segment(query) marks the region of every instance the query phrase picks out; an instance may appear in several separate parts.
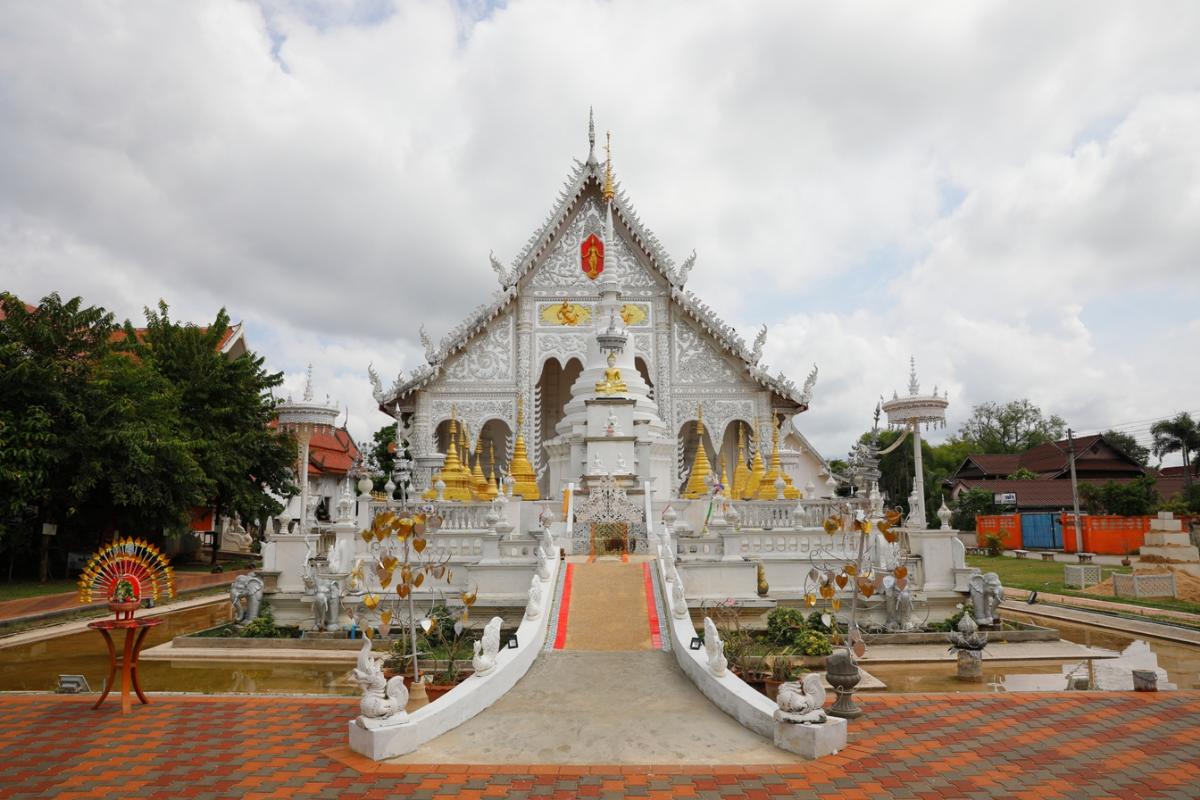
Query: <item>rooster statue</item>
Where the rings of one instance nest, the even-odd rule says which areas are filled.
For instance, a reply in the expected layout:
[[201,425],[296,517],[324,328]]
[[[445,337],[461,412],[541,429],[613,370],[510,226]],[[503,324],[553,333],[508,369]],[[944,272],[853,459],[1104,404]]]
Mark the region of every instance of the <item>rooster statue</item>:
[[827,718],[823,708],[826,697],[822,676],[818,673],[808,673],[801,682],[786,682],[778,688],[777,701],[779,707],[775,714],[777,720],[794,724],[823,724]]

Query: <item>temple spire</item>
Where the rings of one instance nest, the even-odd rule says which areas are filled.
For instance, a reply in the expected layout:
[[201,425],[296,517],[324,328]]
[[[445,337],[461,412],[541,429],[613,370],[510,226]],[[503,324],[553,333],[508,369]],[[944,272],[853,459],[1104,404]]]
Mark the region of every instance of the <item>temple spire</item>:
[[612,166],[611,135],[611,130],[606,133],[606,143],[605,148],[606,154],[605,171],[603,189],[603,196],[605,201],[610,204],[615,194],[615,189]]
[[589,107],[588,139],[589,143],[589,148],[587,162],[588,166],[594,166],[598,164],[595,156],[595,133],[593,107]]
[[917,377],[917,373],[915,367],[915,357],[910,355],[910,382],[909,387],[910,395],[917,396],[920,389]]

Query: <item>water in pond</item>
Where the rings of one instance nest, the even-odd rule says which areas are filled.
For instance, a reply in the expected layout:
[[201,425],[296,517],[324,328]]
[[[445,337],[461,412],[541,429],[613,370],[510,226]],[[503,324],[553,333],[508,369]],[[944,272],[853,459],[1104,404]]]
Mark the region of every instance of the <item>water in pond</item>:
[[[1052,661],[992,662],[985,660],[983,664],[984,683],[963,682],[956,678],[956,664],[952,661],[914,665],[894,664],[879,664],[868,667],[870,673],[885,683],[889,692],[995,692],[1002,683],[1010,690],[1021,689],[1062,691],[1068,688],[1063,666],[1074,667],[1077,662]],[[1006,619],[1035,624],[1058,629],[1063,640],[1121,654],[1136,642],[1146,644],[1157,659],[1158,666],[1166,671],[1169,680],[1180,689],[1200,689],[1200,648],[1157,639],[1142,640],[1120,632],[1068,622],[1018,614],[1006,615]],[[1078,673],[1082,676],[1088,674],[1085,664]]]
[[[140,685],[148,691],[215,693],[285,693],[357,695],[359,690],[347,677],[354,664],[327,664],[193,661],[141,661],[138,667]],[[108,655],[101,636],[94,631],[86,630],[52,639],[8,648],[0,648],[0,691],[25,690],[43,691],[55,688],[58,674],[83,674],[93,690],[100,691],[108,672]],[[149,631],[145,648],[166,642],[177,636],[211,627],[228,620],[228,604],[215,603],[164,615],[163,624]]]
[[[139,664],[142,686],[149,691],[228,693],[357,695],[358,691],[348,676],[353,664],[230,662],[178,659],[170,662],[144,661]],[[44,691],[54,689],[59,674],[84,674],[93,690],[101,689],[108,670],[107,654],[100,635],[87,630],[53,639],[14,647],[0,648],[0,691],[25,690]],[[984,662],[984,684],[963,683],[955,678],[955,663],[895,664],[873,664],[868,670],[887,685],[888,692],[994,691],[990,683],[1064,690],[1063,661],[993,662]],[[211,627],[228,620],[228,604],[214,603],[163,616],[164,623],[148,633],[146,647],[157,645],[180,635]],[[1147,642],[1169,679],[1181,689],[1200,689],[1200,648],[1158,640]],[[1121,633],[1072,623],[1014,614],[1012,619],[1058,628],[1065,640],[1121,653],[1138,639]]]

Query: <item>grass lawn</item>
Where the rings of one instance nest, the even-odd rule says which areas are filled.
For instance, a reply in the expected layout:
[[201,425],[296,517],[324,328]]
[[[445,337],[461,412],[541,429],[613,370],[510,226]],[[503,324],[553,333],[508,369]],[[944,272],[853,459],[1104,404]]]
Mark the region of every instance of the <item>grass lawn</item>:
[[0,583],[0,601],[18,599],[77,591],[79,586],[75,580],[52,580],[45,583],[40,583],[36,581],[17,581]]
[[[1003,556],[977,556],[969,555],[966,560],[969,566],[978,567],[985,572],[996,572],[1005,587],[1117,602],[1144,607],[1166,609],[1200,614],[1200,604],[1181,600],[1158,598],[1152,600],[1123,598],[1091,594],[1065,586],[1063,582],[1064,574],[1064,562],[1047,562],[1030,559],[1019,559]],[[1130,567],[1100,565],[1103,580],[1114,572],[1130,573]]]

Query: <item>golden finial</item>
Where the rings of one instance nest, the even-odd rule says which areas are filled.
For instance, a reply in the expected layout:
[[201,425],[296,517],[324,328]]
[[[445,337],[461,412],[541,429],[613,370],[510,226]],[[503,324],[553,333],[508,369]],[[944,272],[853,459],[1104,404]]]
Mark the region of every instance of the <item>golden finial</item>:
[[517,395],[517,411],[516,424],[519,429],[523,424],[523,395]]
[[611,131],[607,131],[605,149],[606,153],[605,174],[603,190],[603,197],[606,202],[610,202],[615,195],[612,165],[611,140]]
[[711,472],[711,467],[704,444],[704,431],[700,403],[697,408],[696,433],[697,437],[696,450],[689,479],[684,491],[684,498],[695,499],[705,496],[708,491],[707,479]]

